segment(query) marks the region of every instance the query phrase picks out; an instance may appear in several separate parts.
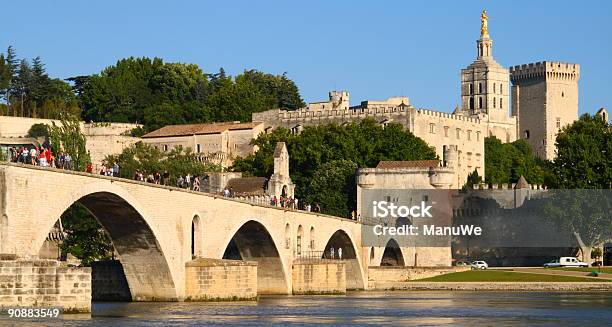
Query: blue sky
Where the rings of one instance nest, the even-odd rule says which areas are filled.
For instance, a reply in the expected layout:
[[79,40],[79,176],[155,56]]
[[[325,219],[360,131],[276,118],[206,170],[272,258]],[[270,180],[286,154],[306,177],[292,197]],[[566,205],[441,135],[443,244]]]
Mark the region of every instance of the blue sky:
[[494,58],[505,67],[544,60],[557,60],[581,64],[580,95],[580,112],[594,112],[601,107],[612,108],[612,1],[386,1],[261,1],[71,1],[12,1],[2,5],[0,40],[0,49],[13,44],[21,58],[41,55],[51,76],[64,78],[77,75],[96,73],[126,56],[158,56],[167,61],[195,63],[209,73],[221,68],[234,75],[248,68],[279,74],[285,72],[296,82],[305,100],[314,101],[325,99],[330,89],[345,89],[351,92],[351,103],[356,104],[365,99],[383,99],[389,96],[407,95],[415,106],[450,112],[459,101],[459,70],[475,59],[475,41],[479,36],[480,10],[488,9],[490,34],[494,42]]

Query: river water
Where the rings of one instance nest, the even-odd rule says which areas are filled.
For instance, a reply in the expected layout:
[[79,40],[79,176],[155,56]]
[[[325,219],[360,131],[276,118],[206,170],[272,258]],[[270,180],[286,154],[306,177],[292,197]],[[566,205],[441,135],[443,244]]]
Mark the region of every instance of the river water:
[[167,302],[163,303],[94,303],[92,315],[63,315],[61,319],[38,321],[10,321],[5,317],[0,318],[1,325],[38,326],[42,322],[48,326],[157,326],[240,325],[244,326],[267,325],[285,326],[290,325],[312,325],[325,324],[355,326],[371,325],[414,326],[473,326],[477,325],[502,327],[519,325],[540,326],[612,326],[612,293],[573,293],[459,292],[437,291],[433,292],[350,292],[345,296],[263,296],[258,302],[204,303]]

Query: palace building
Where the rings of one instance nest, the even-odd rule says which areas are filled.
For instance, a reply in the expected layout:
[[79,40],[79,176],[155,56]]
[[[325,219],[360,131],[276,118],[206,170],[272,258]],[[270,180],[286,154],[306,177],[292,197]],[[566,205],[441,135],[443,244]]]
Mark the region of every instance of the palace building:
[[277,109],[252,114],[253,122],[262,122],[266,132],[276,127],[285,127],[298,134],[306,126],[335,123],[340,124],[359,121],[371,117],[383,126],[392,122],[400,124],[434,148],[440,160],[436,166],[444,168],[448,149],[454,149],[455,173],[451,188],[463,187],[469,173],[476,170],[480,176],[485,176],[484,153],[484,138],[493,136],[505,143],[514,141],[520,138],[527,140],[539,157],[550,160],[555,157],[554,141],[560,129],[578,119],[578,94],[579,64],[546,61],[524,65],[513,66],[509,71],[493,58],[493,41],[489,33],[487,12],[482,11],[480,37],[476,42],[476,60],[461,71],[460,89],[461,105],[451,113],[429,110],[413,106],[407,97],[393,97],[380,101],[366,100],[355,106],[349,106],[349,91],[333,91],[329,93],[329,101],[311,103],[304,108],[292,111]]

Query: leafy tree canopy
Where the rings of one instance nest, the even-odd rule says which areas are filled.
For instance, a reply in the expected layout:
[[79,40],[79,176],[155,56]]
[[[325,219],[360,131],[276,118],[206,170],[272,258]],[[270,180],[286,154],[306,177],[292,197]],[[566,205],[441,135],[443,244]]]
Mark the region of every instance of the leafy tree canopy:
[[132,178],[135,172],[139,171],[146,175],[153,174],[157,172],[161,174],[167,170],[171,177],[174,181],[180,175],[193,174],[202,175],[207,172],[220,171],[220,167],[215,165],[204,163],[198,160],[196,154],[192,152],[190,148],[185,149],[177,147],[168,152],[164,152],[152,146],[139,142],[132,146],[124,149],[120,154],[107,156],[104,160],[104,164],[110,166],[116,163],[120,166],[120,176],[126,178]]
[[556,140],[557,156],[552,164],[553,177],[553,184],[554,188],[569,189],[575,188],[586,189],[612,189],[612,126],[597,116],[591,116],[585,113],[579,120],[565,127],[558,135]]
[[546,163],[535,156],[530,145],[526,141],[522,139],[509,143],[503,143],[498,139],[493,136],[485,138],[485,182],[494,184],[505,183],[516,183],[522,174],[530,184],[543,184],[546,179]]
[[[306,127],[300,135],[292,134],[288,129],[278,128],[267,134],[261,135],[252,142],[260,149],[255,154],[235,160],[232,170],[241,171],[246,175],[269,176],[273,173],[273,155],[276,143],[281,141],[286,143],[289,151],[291,176],[296,186],[296,196],[301,199],[323,202],[317,193],[326,192],[337,192],[336,198],[341,198],[341,192],[356,188],[355,184],[345,175],[351,163],[358,167],[374,167],[382,160],[415,160],[436,159],[435,151],[422,140],[404,129],[400,124],[389,124],[384,128],[370,118],[357,123],[352,123],[342,126],[334,124]],[[322,208],[323,212],[346,216],[349,212],[339,212],[346,209],[355,209],[356,202],[354,192],[350,192],[350,198],[336,205]],[[326,181],[332,178],[337,178],[338,182],[325,185],[319,181]],[[324,172],[320,169],[329,169],[331,172]],[[337,183],[344,184],[340,187]]]
[[305,106],[293,81],[289,80],[286,75],[272,75],[253,70],[249,70],[233,78],[220,69],[217,74],[206,74],[195,64],[166,63],[160,58],[130,58],[119,60],[114,66],[107,67],[98,75],[72,77],[76,92],[83,110],[83,118],[88,121],[138,122],[144,124],[147,132],[169,124],[179,124],[199,122],[228,121],[250,121],[251,113],[276,108],[294,109]]
[[86,148],[86,136],[81,132],[80,125],[80,120],[77,116],[71,115],[73,116],[62,116],[59,125],[52,121],[52,126],[49,127],[49,140],[52,148],[55,153],[63,152],[71,156],[74,170],[85,171],[89,163],[91,163],[90,153]]

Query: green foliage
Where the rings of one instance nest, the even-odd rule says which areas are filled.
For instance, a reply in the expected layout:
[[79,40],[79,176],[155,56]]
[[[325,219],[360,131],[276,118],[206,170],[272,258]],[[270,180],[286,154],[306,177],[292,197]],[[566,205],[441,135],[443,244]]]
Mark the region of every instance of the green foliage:
[[[295,135],[285,128],[278,128],[269,133],[260,136],[253,142],[259,149],[256,153],[245,158],[238,158],[234,163],[233,170],[242,171],[245,175],[264,176],[270,176],[273,172],[273,155],[276,143],[281,141],[286,143],[290,156],[290,169],[292,179],[296,185],[296,196],[301,199],[320,199],[309,187],[316,173],[320,180],[326,178],[320,170],[321,166],[327,163],[335,162],[329,165],[340,165],[334,169],[339,177],[345,172],[347,162],[353,163],[358,167],[374,167],[382,160],[415,160],[436,159],[436,154],[425,142],[404,129],[400,124],[388,124],[384,129],[373,120],[367,119],[357,123],[353,123],[341,126],[335,124],[306,127],[301,134]],[[322,211],[326,213],[337,213],[340,208],[354,208],[355,201],[353,191],[350,199],[344,203],[339,203],[331,207],[322,207]],[[330,185],[329,192],[333,191]],[[347,212],[340,216],[346,216]]]
[[473,173],[468,174],[467,180],[465,184],[462,188],[463,190],[470,189],[475,185],[482,183],[483,181],[481,177],[478,173],[476,169],[472,172]]
[[357,166],[354,162],[346,160],[334,160],[322,164],[315,170],[307,188],[309,195],[305,198],[306,203],[318,203],[323,208],[325,208],[325,213],[337,216],[346,217],[347,213],[356,208],[356,191],[355,174]]
[[516,183],[522,174],[528,182],[532,184],[541,184],[545,182],[546,170],[546,164],[535,156],[530,146],[526,141],[521,139],[510,143],[503,143],[498,139],[494,137],[487,137],[485,140],[485,171],[486,173],[485,182],[494,184],[503,183]]
[[164,63],[160,58],[129,58],[118,61],[114,66],[107,67],[98,75],[71,77],[83,109],[83,118],[88,121],[138,122],[144,124],[147,132],[169,124],[176,124],[219,121],[250,121],[251,113],[279,107],[295,109],[304,105],[295,84],[284,75],[273,75],[251,70],[232,78],[221,69],[218,74],[205,74],[196,64]]
[[44,65],[40,57],[33,58],[31,62],[25,59],[18,60],[14,49],[10,46],[5,57],[0,53],[0,95],[6,99],[7,106],[5,114],[24,117],[33,117],[57,119],[64,113],[80,115],[80,110],[77,104],[77,100],[70,85],[62,80],[50,78],[46,72]]
[[69,154],[72,158],[74,170],[85,171],[88,165],[91,161],[90,155],[86,148],[86,137],[81,131],[79,117],[71,115],[73,116],[62,116],[59,125],[56,125],[54,121],[49,128],[49,140],[54,153],[58,153],[61,152]]
[[555,189],[549,191],[549,197],[541,207],[542,212],[545,217],[563,228],[578,234],[584,243],[588,246],[592,246],[600,244],[612,238],[612,220],[609,215],[612,211],[612,195],[609,190],[599,189],[579,189],[565,190]]
[[612,126],[598,117],[585,114],[577,121],[563,129],[556,138],[557,156],[552,165],[553,177],[553,184],[554,188],[569,189],[573,188],[588,189],[612,189]]
[[36,123],[38,124],[33,124],[28,131],[27,136],[28,137],[37,138],[41,137],[48,138],[49,136],[49,126],[45,124],[41,123]]
[[103,161],[105,165],[110,166],[117,162],[120,168],[120,176],[126,178],[132,178],[135,172],[139,171],[146,175],[153,174],[157,172],[162,173],[167,170],[170,175],[170,179],[174,181],[180,175],[192,174],[193,175],[202,175],[208,172],[220,171],[220,167],[215,165],[204,163],[198,160],[196,154],[192,152],[190,148],[184,149],[177,147],[168,152],[164,152],[152,146],[139,142],[132,146],[124,149],[121,154],[107,156]]
[[591,258],[593,259],[597,259],[602,257],[603,255],[603,251],[601,247],[595,247],[597,248],[593,248],[591,252]]
[[90,212],[77,202],[67,209],[61,216],[61,220],[64,230],[67,234],[60,247],[63,256],[70,253],[81,260],[82,266],[90,266],[93,261],[104,260],[108,260],[112,256],[113,246],[109,236]]

